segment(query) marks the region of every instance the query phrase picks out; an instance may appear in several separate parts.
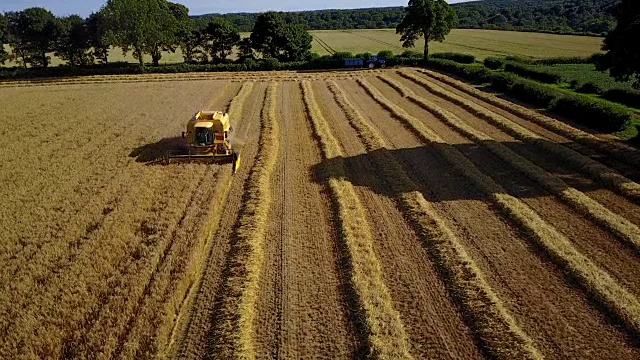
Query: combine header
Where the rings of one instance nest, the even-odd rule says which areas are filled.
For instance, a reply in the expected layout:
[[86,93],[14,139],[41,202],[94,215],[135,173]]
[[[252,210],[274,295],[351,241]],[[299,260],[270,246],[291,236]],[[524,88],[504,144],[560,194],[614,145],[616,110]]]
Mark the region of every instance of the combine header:
[[187,125],[187,131],[182,133],[182,138],[185,139],[188,146],[188,152],[185,154],[176,154],[169,152],[166,160],[167,164],[181,162],[212,163],[231,163],[233,167],[233,173],[238,169],[240,161],[239,155],[232,146],[229,140],[229,135],[233,131],[228,114],[220,111],[200,111],[194,115]]

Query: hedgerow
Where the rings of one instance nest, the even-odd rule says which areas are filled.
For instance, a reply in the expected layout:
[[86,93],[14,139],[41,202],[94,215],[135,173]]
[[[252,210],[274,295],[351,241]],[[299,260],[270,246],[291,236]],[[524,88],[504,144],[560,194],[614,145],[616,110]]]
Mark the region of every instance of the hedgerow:
[[602,97],[608,100],[620,103],[629,106],[640,109],[640,91],[635,90],[621,89],[613,89],[605,91],[602,95]]
[[603,101],[598,99],[586,97],[583,95],[566,95],[557,97],[551,101],[548,108],[558,114],[579,120],[579,122],[589,126],[611,132],[626,128],[630,124],[631,118],[631,114],[623,108]]
[[520,77],[508,72],[493,72],[482,66],[460,64],[453,61],[441,59],[430,59],[427,63],[427,67],[453,74],[471,82],[479,84],[484,83],[491,83],[493,88],[515,98],[539,107],[551,110],[570,119],[599,130],[611,132],[623,129],[630,124],[632,114],[621,107],[593,97],[579,94],[571,94],[548,85]]
[[426,63],[427,67],[447,72],[479,84],[487,82],[491,79],[492,71],[480,65],[462,64],[451,60],[443,59],[435,59],[431,58]]
[[490,69],[495,70],[502,68],[504,65],[505,61],[503,58],[493,57],[486,57],[484,61],[484,66]]
[[531,79],[550,84],[556,84],[562,81],[562,77],[558,75],[543,71],[521,64],[514,62],[508,62],[505,66],[504,71],[512,73]]
[[541,59],[533,61],[533,64],[540,65],[545,65],[568,64],[584,64],[593,62],[592,57],[557,57],[553,58]]
[[451,60],[460,63],[467,64],[471,64],[475,62],[475,57],[474,55],[458,53],[448,52],[444,52],[442,53],[435,53],[430,55],[431,58]]
[[470,95],[487,102],[501,109],[528,120],[545,128],[558,133],[576,142],[609,154],[619,160],[636,166],[640,166],[640,156],[636,154],[635,148],[631,147],[620,142],[614,142],[600,138],[577,128],[522,106],[487,93],[465,83],[432,71],[424,70],[420,70],[420,72]]

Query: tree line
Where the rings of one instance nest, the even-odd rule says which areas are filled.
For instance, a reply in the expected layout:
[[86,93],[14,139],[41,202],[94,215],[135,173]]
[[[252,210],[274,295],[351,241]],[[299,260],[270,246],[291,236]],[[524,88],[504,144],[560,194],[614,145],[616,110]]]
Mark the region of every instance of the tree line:
[[600,35],[606,33],[614,28],[616,23],[614,13],[615,6],[620,0],[486,0],[452,5],[460,18],[459,27],[464,28],[494,29],[509,30],[542,31],[561,33],[587,33]]
[[[399,24],[402,19],[404,14],[403,7],[386,7],[382,8],[353,9],[345,10],[325,10],[294,12],[284,12],[283,16],[288,23],[296,23],[305,24],[312,30],[358,29],[367,29],[394,28]],[[232,13],[228,14],[210,14],[198,16],[201,21],[206,21],[210,18],[222,18],[232,23],[242,32],[250,32],[259,14],[249,13]]]
[[[224,18],[199,19],[190,17],[188,8],[183,5],[163,0],[109,0],[103,8],[86,18],[76,15],[57,17],[49,11],[39,7],[29,8],[22,11],[0,14],[0,64],[10,60],[21,63],[25,68],[29,66],[45,68],[49,66],[51,52],[71,66],[83,66],[99,63],[108,64],[108,56],[113,47],[120,47],[124,53],[131,51],[144,69],[144,54],[151,55],[153,66],[158,66],[164,52],[174,52],[180,47],[185,63],[227,63],[235,48],[239,62],[251,58],[272,58],[282,61],[303,61],[310,58],[312,38],[304,24],[288,23],[282,13],[268,12],[256,16],[250,37],[242,38],[237,27]],[[11,48],[11,52],[6,52],[5,44]]]
[[[618,0],[486,0],[451,4],[459,19],[458,28],[467,28],[536,31],[543,31],[563,33],[583,33],[600,34],[608,32],[615,26],[614,8]],[[404,7],[387,7],[347,10],[329,10],[290,12],[282,14],[288,22],[307,24],[311,30],[394,28],[402,21],[404,14]],[[210,14],[199,17],[205,19],[212,18],[222,18],[231,22],[241,31],[251,31],[258,14],[244,13],[236,14]]]

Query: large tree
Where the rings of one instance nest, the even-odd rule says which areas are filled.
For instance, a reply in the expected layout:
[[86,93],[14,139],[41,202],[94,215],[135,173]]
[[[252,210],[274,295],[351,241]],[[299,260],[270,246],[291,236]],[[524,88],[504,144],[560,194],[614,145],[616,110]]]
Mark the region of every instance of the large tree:
[[95,62],[91,49],[89,34],[87,30],[87,25],[84,19],[77,15],[70,16],[58,19],[57,25],[58,27],[58,35],[56,39],[55,51],[55,55],[68,62],[70,66],[85,65]]
[[299,61],[308,60],[311,56],[312,43],[313,39],[306,25],[298,24],[289,24],[286,30],[285,37],[285,42],[283,52],[281,56],[281,60],[286,61]]
[[281,13],[270,11],[258,16],[252,32],[250,38],[255,50],[261,53],[266,58],[278,58],[285,43],[285,34],[287,30],[287,25]]
[[634,77],[634,87],[640,88],[640,1],[636,0],[622,0],[616,8],[617,27],[606,36],[604,42],[603,49],[608,51],[604,57],[603,63],[610,71],[611,76],[620,81],[627,81]]
[[239,60],[243,61],[249,59],[254,59],[253,46],[250,37],[247,37],[243,38],[237,43],[238,55]]
[[53,51],[57,34],[56,17],[45,8],[35,8],[29,8],[21,12],[10,14],[9,21],[10,44],[17,57],[21,58],[22,62],[25,67],[29,64],[33,66],[46,68],[49,64],[50,59],[47,53]]
[[429,54],[429,41],[436,41],[442,42],[446,36],[457,23],[457,16],[455,10],[444,0],[410,0],[403,19],[396,29],[397,33],[402,35],[403,47],[407,48],[415,46],[415,41],[423,36],[425,42],[423,55],[426,60]]
[[178,30],[176,36],[178,45],[182,50],[183,58],[186,63],[192,63],[196,62],[196,59],[204,55],[206,56],[203,49],[204,37],[203,33],[196,27],[196,23],[193,19],[189,19],[189,21],[181,22],[178,26]]
[[109,0],[104,10],[110,27],[113,44],[122,48],[124,53],[133,49],[134,56],[138,59],[141,69],[144,69],[144,54],[157,55],[157,48],[163,44],[173,43],[176,30],[176,20],[166,0]]
[[89,43],[93,51],[93,56],[104,64],[108,64],[108,58],[110,43],[108,34],[109,26],[104,9],[96,13],[92,13],[87,20],[86,24]]
[[228,56],[232,53],[233,48],[241,39],[240,35],[231,23],[221,18],[213,18],[203,31],[209,54],[214,62],[220,62],[225,61]]
[[159,66],[159,61],[161,60],[163,52],[170,52],[174,53],[179,45],[179,41],[178,37],[180,30],[181,24],[189,21],[189,9],[185,6],[181,4],[168,2],[168,8],[173,17],[172,21],[165,23],[166,33],[164,38],[156,42],[155,46],[151,50],[152,61],[154,66]]
[[305,26],[298,24],[287,24],[281,13],[271,11],[259,15],[257,19],[252,33],[250,39],[253,49],[260,53],[266,58],[275,58],[282,61],[294,61],[307,59],[310,55],[312,39]]

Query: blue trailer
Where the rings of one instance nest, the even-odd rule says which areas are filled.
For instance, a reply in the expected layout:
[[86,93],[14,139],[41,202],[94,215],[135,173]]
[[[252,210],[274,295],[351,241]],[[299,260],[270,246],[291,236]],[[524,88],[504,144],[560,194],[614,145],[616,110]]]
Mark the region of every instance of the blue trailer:
[[384,68],[386,65],[386,61],[383,59],[379,59],[377,55],[373,55],[367,60],[361,58],[345,59],[345,67],[349,67],[356,68],[356,67],[363,68],[361,67],[370,68]]
[[346,59],[345,62],[345,67],[363,67],[364,65],[364,59],[360,58],[355,58],[357,59]]

